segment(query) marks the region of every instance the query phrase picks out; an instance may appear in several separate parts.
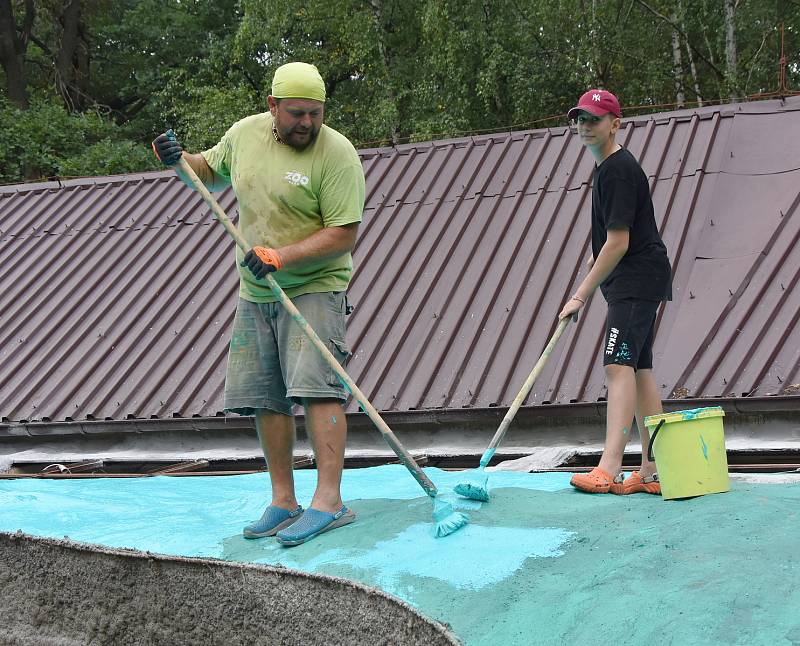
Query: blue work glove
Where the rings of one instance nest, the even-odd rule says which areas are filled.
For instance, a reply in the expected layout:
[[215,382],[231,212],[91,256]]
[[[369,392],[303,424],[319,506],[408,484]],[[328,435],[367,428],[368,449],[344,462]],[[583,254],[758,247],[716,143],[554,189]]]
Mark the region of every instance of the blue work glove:
[[180,143],[172,129],[170,129],[158,136],[152,143],[153,150],[157,158],[166,166],[172,166],[179,162],[181,158],[183,150]]

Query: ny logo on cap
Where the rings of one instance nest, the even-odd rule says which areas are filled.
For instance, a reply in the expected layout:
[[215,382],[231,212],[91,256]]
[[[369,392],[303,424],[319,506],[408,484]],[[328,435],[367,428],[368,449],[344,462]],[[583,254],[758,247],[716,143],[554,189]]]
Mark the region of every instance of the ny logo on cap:
[[592,95],[592,100],[597,102],[601,101],[601,94],[599,93],[595,93],[593,94]]

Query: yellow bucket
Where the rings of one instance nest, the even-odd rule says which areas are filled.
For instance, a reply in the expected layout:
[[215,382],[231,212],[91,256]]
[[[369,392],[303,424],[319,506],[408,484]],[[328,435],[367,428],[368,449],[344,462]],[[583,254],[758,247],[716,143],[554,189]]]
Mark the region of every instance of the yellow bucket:
[[730,486],[722,420],[724,413],[721,407],[708,407],[649,416],[643,421],[650,432],[648,455],[650,460],[655,459],[663,498],[668,499],[684,498],[729,491]]

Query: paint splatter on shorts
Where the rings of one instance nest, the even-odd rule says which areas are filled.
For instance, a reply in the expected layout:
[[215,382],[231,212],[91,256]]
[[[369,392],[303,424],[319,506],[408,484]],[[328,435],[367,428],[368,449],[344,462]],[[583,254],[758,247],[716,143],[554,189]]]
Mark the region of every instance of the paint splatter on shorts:
[[[224,410],[250,416],[257,409],[267,409],[291,416],[293,404],[299,404],[303,398],[334,398],[345,401],[348,395],[342,386],[335,372],[280,303],[253,303],[240,298],[235,316],[229,349],[224,398]],[[301,295],[292,299],[296,307],[342,366],[350,354],[345,339],[345,315],[346,301],[344,292],[325,292]]]
[[660,302],[636,299],[624,299],[609,304],[608,309],[606,330],[602,349],[604,366],[614,364],[630,366],[635,369],[652,369],[653,358],[652,353],[655,320]]

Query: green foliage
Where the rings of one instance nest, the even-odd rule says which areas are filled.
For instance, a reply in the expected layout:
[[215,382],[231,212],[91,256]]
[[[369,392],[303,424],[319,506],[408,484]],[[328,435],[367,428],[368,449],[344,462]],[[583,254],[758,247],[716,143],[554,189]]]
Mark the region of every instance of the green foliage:
[[62,177],[70,177],[120,174],[146,170],[163,170],[155,158],[150,147],[125,139],[116,139],[109,136],[85,147],[74,156],[61,160],[60,167]]
[[[66,4],[57,0],[39,0],[32,38],[24,55],[31,109],[20,113],[0,99],[0,181],[9,182],[48,176],[119,173],[158,168],[148,149],[151,139],[171,126],[189,151],[210,148],[233,122],[247,115],[264,110],[273,70],[287,61],[302,60],[318,65],[327,86],[326,122],[362,147],[454,136],[480,131],[565,124],[565,112],[587,87],[604,86],[619,94],[627,115],[676,102],[676,80],[681,83],[689,106],[700,95],[706,104],[778,89],[779,21],[785,21],[789,89],[800,90],[800,17],[794,0],[736,2],[737,73],[726,70],[724,2],[716,0],[342,0],[80,0],[91,72],[86,85],[91,110],[71,115],[61,107],[54,69],[62,37],[60,14]],[[677,77],[673,68],[672,35],[680,33],[682,65]],[[14,3],[19,20],[21,2]]]
[[10,183],[33,179],[119,173],[155,169],[158,165],[149,147],[129,140],[120,135],[118,126],[96,113],[70,114],[53,99],[34,97],[28,110],[17,109],[0,96],[0,132],[3,140],[0,144],[0,183]]
[[252,79],[248,68],[237,63],[233,55],[233,40],[241,18],[236,0],[208,2],[197,0],[120,0],[113,11],[93,16],[92,26],[95,67],[92,83],[92,92],[98,103],[108,106],[111,115],[131,137],[146,144],[168,127],[172,127],[186,144],[205,147],[214,143],[233,121],[258,109],[261,88],[259,79]]
[[366,1],[360,0],[342,0],[336,3],[325,0],[275,0],[268,4],[258,0],[243,0],[244,15],[236,38],[236,57],[242,62],[261,69],[260,77],[267,90],[275,68],[286,62],[299,60],[315,64],[326,81],[328,96],[326,122],[358,142],[386,143],[403,128],[405,98],[410,100],[417,60],[418,21],[414,11],[414,4],[401,0]]
[[236,121],[254,113],[266,110],[266,97],[263,98],[263,104],[259,105],[248,88],[241,86],[227,89],[205,86],[198,86],[189,84],[182,89],[187,99],[183,102],[175,104],[172,108],[175,126],[168,123],[164,125],[174,127],[183,146],[188,150],[204,150],[216,144],[228,128]]

